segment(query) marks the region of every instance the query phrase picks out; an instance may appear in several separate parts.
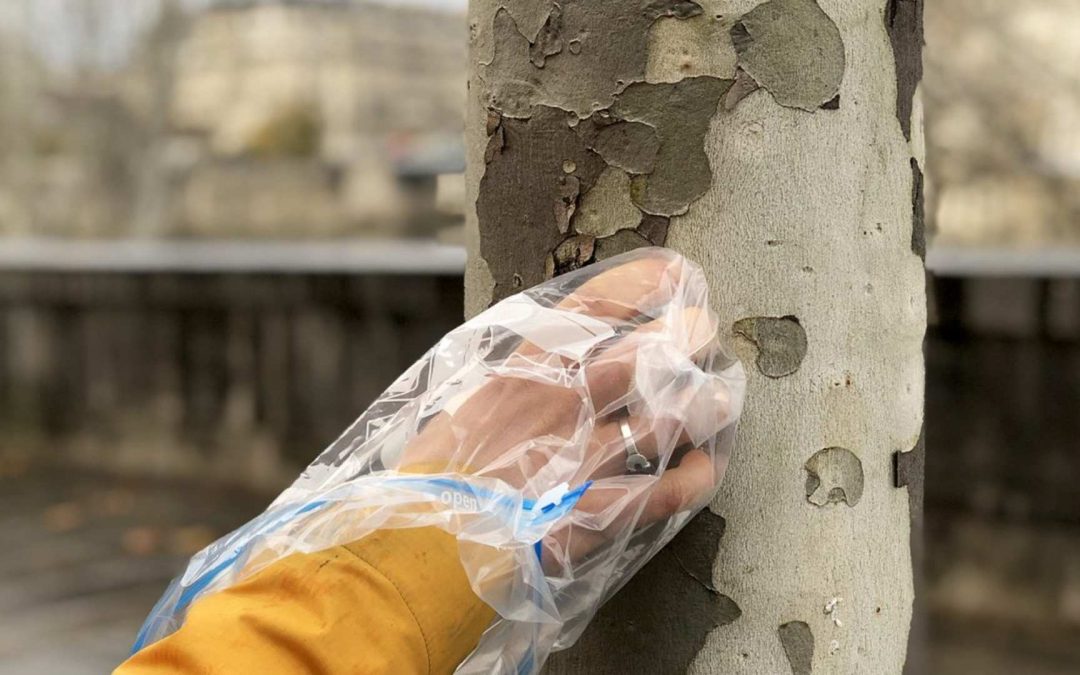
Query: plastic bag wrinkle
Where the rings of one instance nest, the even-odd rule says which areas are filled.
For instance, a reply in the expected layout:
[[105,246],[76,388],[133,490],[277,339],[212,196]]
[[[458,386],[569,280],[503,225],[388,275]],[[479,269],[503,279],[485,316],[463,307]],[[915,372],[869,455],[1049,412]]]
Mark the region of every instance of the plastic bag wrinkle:
[[[450,332],[404,373],[259,516],[197,554],[151,612],[137,640],[134,651],[178,629],[193,601],[235,584],[290,554],[313,552],[358,540],[378,529],[435,526],[457,537],[461,561],[474,591],[499,615],[457,673],[536,673],[552,650],[571,646],[600,606],[663,546],[714,493],[727,465],[734,426],[741,411],[745,382],[742,368],[721,346],[704,276],[694,264],[663,249],[641,249],[557,278],[501,302]],[[620,424],[628,425],[638,451],[650,457],[653,474],[629,474]],[[688,483],[695,485],[690,497],[672,491]]]

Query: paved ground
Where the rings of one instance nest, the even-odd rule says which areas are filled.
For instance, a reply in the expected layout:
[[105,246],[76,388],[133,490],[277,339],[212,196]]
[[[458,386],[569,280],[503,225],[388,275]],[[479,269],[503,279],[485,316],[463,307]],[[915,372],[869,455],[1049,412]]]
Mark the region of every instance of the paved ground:
[[0,674],[82,675],[108,672],[123,659],[145,615],[189,555],[260,510],[266,498],[189,485],[134,483],[74,472],[59,476],[9,470],[0,483]]
[[[269,497],[203,486],[130,481],[76,472],[52,475],[0,462],[0,674],[84,675],[106,673],[123,659],[143,619],[164,588],[192,553],[260,511]],[[937,616],[931,626],[927,671],[936,675],[1063,675],[1080,672],[1080,641],[1065,635],[1051,635],[1037,626],[1025,632],[1018,623]],[[960,559],[964,551],[951,550],[947,556]],[[1016,598],[1000,597],[1002,603],[1016,602]]]

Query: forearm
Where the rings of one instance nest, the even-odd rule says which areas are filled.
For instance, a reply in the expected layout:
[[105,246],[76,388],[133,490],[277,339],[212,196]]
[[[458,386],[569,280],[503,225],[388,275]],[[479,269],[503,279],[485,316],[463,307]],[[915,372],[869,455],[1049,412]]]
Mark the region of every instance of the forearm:
[[273,564],[243,582],[195,602],[180,630],[140,651],[117,669],[117,675],[144,675],[152,673],[330,672],[371,673],[450,673],[473,648],[495,615],[472,591],[458,558],[457,541],[450,535],[434,528],[378,531],[360,541],[312,554],[292,555]]

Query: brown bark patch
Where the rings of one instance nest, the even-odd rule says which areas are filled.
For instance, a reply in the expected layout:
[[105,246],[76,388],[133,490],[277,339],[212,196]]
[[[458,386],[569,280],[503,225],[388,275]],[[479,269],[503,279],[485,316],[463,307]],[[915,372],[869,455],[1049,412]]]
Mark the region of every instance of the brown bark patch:
[[926,242],[924,196],[924,175],[916,159],[912,157],[910,161],[912,172],[912,202],[913,212],[911,246],[912,251],[925,261],[926,253]]
[[793,675],[811,675],[814,647],[814,639],[813,634],[808,624],[802,621],[793,621],[781,625],[778,630],[779,638],[785,654],[790,664]]
[[642,220],[637,229],[639,233],[647,239],[649,243],[655,246],[662,246],[665,244],[670,222],[668,217],[649,215],[645,215]]
[[[525,115],[533,105],[546,105],[571,111],[583,118],[595,111],[609,107],[616,94],[629,83],[644,79],[647,62],[648,30],[661,17],[687,18],[702,13],[701,6],[689,0],[579,1],[562,1],[550,4],[547,17],[539,30],[535,29],[535,11],[524,12],[503,7],[496,12],[493,26],[494,56],[483,77],[489,84],[489,105],[511,116]],[[527,24],[519,27],[515,15]],[[572,42],[573,48],[562,48]]]
[[593,261],[593,257],[595,246],[595,240],[592,236],[576,235],[565,240],[556,247],[549,259],[549,263],[544,275],[549,278],[581,268]]
[[888,0],[885,11],[885,23],[894,55],[897,89],[896,114],[905,138],[911,140],[911,120],[914,94],[918,85],[922,78],[922,48],[924,43],[923,30],[923,0]]
[[780,378],[796,372],[801,364],[808,348],[807,336],[798,319],[792,315],[783,317],[756,317],[741,319],[733,325],[733,333],[752,341],[758,350],[756,364],[760,372],[769,378]]
[[686,79],[676,83],[634,83],[618,96],[612,107],[612,113],[624,120],[644,123],[655,128],[660,143],[653,170],[645,175],[635,177],[632,195],[636,204],[647,214],[670,216],[685,212],[689,205],[707,191],[712,181],[712,172],[704,146],[704,139],[721,98],[729,89],[733,81],[705,76]]
[[639,122],[627,122],[613,117],[605,111],[596,114],[581,122],[576,128],[588,147],[601,155],[608,164],[619,168],[631,174],[646,174],[653,170],[660,143],[655,127]]
[[724,109],[729,111],[734,109],[740,101],[747,96],[760,88],[759,84],[741,68],[737,68],[735,80],[724,98]]
[[838,94],[845,68],[844,47],[838,27],[814,0],[770,0],[759,5],[743,16],[730,30],[737,55],[739,67],[770,93],[779,104],[812,112],[827,103]]
[[693,518],[680,533],[630,580],[598,613],[575,646],[552,656],[548,668],[549,673],[592,673],[598,675],[624,675],[628,673],[685,673],[705,643],[708,634],[716,628],[733,622],[741,616],[741,610],[733,600],[716,589],[713,584],[713,567],[726,526],[723,518],[707,510]]
[[840,447],[830,447],[817,452],[804,464],[807,475],[805,490],[808,502],[818,507],[843,502],[853,508],[860,501],[864,488],[864,474],[861,460],[850,450]]
[[[481,255],[487,262],[495,282],[494,301],[543,281],[549,256],[563,241],[580,194],[590,189],[605,166],[601,157],[587,148],[579,136],[567,123],[565,111],[538,106],[526,120],[503,117],[489,144],[489,160],[481,181],[476,208],[481,227]],[[572,174],[564,170],[572,167]]]
[[622,230],[612,235],[596,241],[596,260],[601,261],[632,250],[653,245],[650,241],[635,230]]

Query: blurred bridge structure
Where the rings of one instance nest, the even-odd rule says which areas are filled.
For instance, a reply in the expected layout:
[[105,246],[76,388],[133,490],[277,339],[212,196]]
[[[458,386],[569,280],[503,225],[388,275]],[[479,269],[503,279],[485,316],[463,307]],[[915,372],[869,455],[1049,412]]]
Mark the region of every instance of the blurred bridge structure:
[[[50,601],[119,612],[129,630],[148,607],[151,591],[177,569],[179,559],[165,543],[184,531],[219,535],[257,510],[257,496],[210,517],[183,497],[239,489],[269,496],[337,435],[396,375],[462,319],[463,248],[433,241],[117,241],[11,240],[0,247],[0,476],[9,468],[2,494],[18,496],[0,531],[6,537],[32,517],[75,538],[43,528],[28,550],[47,569],[60,554],[80,583],[23,586],[25,550],[0,561],[13,569],[0,587],[0,611],[42,601],[40,622],[55,620]],[[932,248],[928,255],[933,295],[928,343],[927,438],[927,600],[931,613],[931,660],[937,672],[972,672],[963,664],[979,663],[981,673],[1066,673],[1080,656],[1080,511],[1075,482],[1080,472],[1080,419],[1075,406],[1080,384],[1080,255],[1070,250],[1027,252]],[[83,522],[118,480],[130,502],[174,495],[149,524],[125,512],[102,530]],[[145,569],[153,584],[138,575],[119,581],[106,563],[85,566],[78,551],[109,549],[97,537],[111,541],[119,561],[144,556],[160,561]],[[17,664],[44,663],[29,657],[26,637]],[[67,476],[83,487],[75,498]]]

